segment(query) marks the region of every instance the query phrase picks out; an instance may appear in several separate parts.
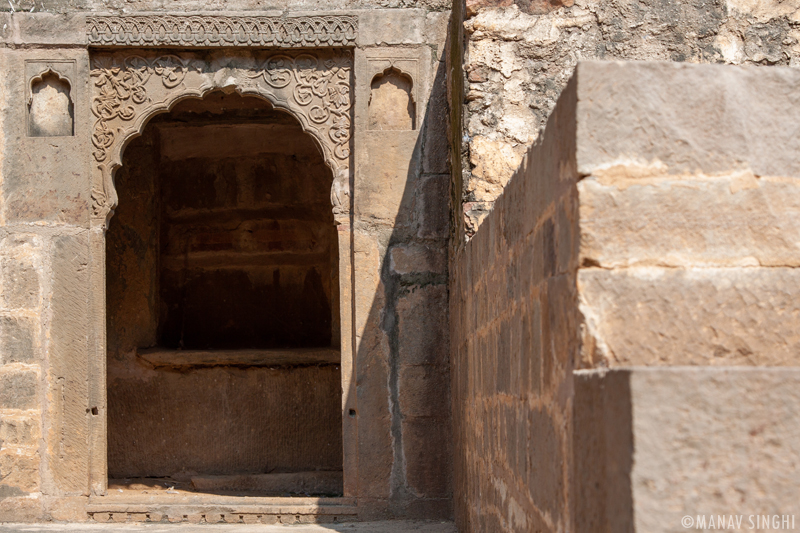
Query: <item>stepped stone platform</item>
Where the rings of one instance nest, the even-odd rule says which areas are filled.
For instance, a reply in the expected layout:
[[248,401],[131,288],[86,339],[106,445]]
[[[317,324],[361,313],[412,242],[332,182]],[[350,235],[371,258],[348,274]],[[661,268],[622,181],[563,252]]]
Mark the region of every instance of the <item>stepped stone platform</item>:
[[179,531],[183,533],[216,532],[257,533],[322,533],[327,532],[358,533],[403,533],[407,532],[424,533],[456,533],[456,528],[452,522],[410,521],[382,521],[357,523],[321,525],[317,524],[296,526],[276,525],[267,526],[260,525],[224,524],[209,525],[147,524],[2,524],[0,531],[11,533],[88,532],[121,532],[173,533]]

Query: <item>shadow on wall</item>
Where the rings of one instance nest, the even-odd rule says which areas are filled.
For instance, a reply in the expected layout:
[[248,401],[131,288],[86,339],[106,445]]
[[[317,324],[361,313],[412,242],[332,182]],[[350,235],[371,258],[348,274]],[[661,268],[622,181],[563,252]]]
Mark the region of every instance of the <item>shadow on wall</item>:
[[[445,518],[452,517],[451,454],[451,431],[447,287],[447,248],[449,205],[449,173],[446,138],[447,116],[445,66],[441,61],[432,84],[432,92],[419,127],[414,131],[414,116],[403,120],[393,115],[390,128],[381,128],[381,117],[370,112],[370,131],[363,132],[366,146],[377,147],[367,155],[370,159],[356,179],[353,235],[356,273],[361,277],[360,286],[376,287],[374,294],[362,294],[356,286],[356,335],[355,388],[359,405],[370,405],[370,410],[358,409],[359,474],[358,479],[359,505],[366,509],[366,516]],[[392,100],[409,93],[410,80],[391,70],[373,79],[373,89],[389,87],[386,96]],[[365,196],[372,203],[390,204],[394,220],[379,220],[364,210]],[[407,95],[403,110],[413,113],[416,105]],[[384,198],[393,191],[403,191],[397,201]],[[370,280],[371,272],[379,271],[379,278]],[[358,317],[361,309],[368,309],[368,313]]]

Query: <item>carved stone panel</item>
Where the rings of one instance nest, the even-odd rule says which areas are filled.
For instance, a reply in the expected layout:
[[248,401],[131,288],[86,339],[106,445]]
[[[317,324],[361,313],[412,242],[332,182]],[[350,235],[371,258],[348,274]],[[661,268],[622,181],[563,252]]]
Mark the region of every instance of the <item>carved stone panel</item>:
[[262,16],[144,15],[140,16],[111,16],[91,17],[87,18],[87,43],[91,46],[124,46],[147,47],[157,46],[202,47],[224,47],[245,46],[283,48],[293,48],[346,47],[355,45],[357,30],[357,17],[344,15],[330,15],[294,17],[278,17]]
[[114,170],[121,165],[121,153],[126,141],[139,133],[148,119],[157,113],[167,111],[179,100],[189,97],[200,98],[212,90],[235,91],[241,94],[261,96],[278,108],[286,110],[297,118],[305,130],[316,139],[327,163],[333,171],[334,179],[331,195],[334,213],[341,219],[350,213],[350,184],[352,55],[348,50],[316,50],[299,53],[251,52],[226,53],[202,52],[191,53],[123,52],[95,55],[92,60],[92,109],[95,119],[92,130],[93,155],[96,165],[92,194],[94,218],[104,225],[118,202],[112,179]]

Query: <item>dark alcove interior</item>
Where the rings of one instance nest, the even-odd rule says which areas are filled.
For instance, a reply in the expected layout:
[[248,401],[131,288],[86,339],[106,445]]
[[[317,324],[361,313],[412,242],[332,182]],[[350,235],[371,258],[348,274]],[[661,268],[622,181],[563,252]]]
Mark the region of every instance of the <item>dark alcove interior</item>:
[[342,490],[341,394],[339,337],[338,248],[330,201],[331,174],[315,142],[294,118],[261,99],[217,92],[202,99],[183,100],[169,113],[156,116],[124,152],[123,165],[114,176],[120,202],[107,230],[108,460],[110,487],[125,490],[167,490],[270,495],[338,495]]

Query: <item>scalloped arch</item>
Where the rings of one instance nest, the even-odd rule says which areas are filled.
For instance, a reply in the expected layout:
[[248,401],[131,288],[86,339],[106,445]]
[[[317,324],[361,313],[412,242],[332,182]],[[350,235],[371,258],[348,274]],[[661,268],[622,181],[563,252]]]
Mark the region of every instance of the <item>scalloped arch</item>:
[[97,173],[92,190],[93,219],[105,228],[118,202],[114,181],[115,171],[121,167],[123,151],[130,141],[140,135],[151,118],[170,111],[180,101],[193,98],[202,99],[210,92],[218,90],[263,98],[276,109],[289,113],[299,122],[303,130],[314,139],[333,175],[331,199],[337,224],[343,222],[350,214],[350,193],[351,85],[351,61],[349,54],[338,52],[328,53],[321,57],[306,53],[296,55],[279,54],[236,68],[221,68],[192,56],[163,55],[155,58],[130,55],[123,58],[121,66],[111,64],[106,57],[91,72],[95,79],[92,111],[96,117],[92,136]]

